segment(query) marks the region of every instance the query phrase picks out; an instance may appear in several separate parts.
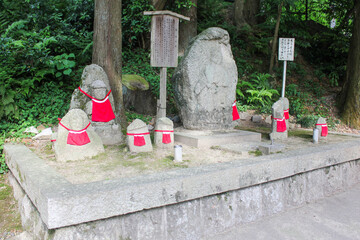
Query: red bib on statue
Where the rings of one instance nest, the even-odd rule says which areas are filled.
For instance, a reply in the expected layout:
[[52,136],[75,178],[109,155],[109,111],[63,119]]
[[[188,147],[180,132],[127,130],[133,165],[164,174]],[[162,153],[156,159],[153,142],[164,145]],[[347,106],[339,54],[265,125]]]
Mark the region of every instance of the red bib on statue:
[[65,126],[60,122],[59,121],[59,125],[63,127],[67,130],[68,130],[67,144],[72,145],[81,146],[90,143],[90,139],[89,138],[86,129],[90,126],[90,122],[84,129],[80,130],[74,130],[70,129]]
[[289,119],[289,109],[285,110],[284,111],[284,116],[285,120]]
[[315,125],[321,126],[322,130],[321,131],[321,135],[322,137],[326,137],[328,134],[328,128],[327,124],[317,124]]
[[155,130],[155,132],[162,132],[162,143],[167,144],[171,143],[171,135],[170,133],[174,131],[172,130]]
[[79,87],[79,90],[87,96],[92,99],[92,121],[97,122],[108,122],[114,119],[115,118],[109,98],[109,94],[111,93],[111,89],[103,100],[99,100],[94,98],[85,92]]
[[146,144],[144,136],[145,135],[151,134],[148,132],[144,133],[127,133],[128,136],[134,136],[134,146],[139,146],[139,147],[144,145]]
[[145,139],[143,135],[134,135],[134,145],[137,146],[141,146],[145,145]]
[[285,118],[279,119],[281,118],[275,118],[271,117],[276,121],[277,125],[277,132],[285,132],[287,129],[286,125],[286,121]]
[[236,102],[235,100],[232,106],[232,113],[233,121],[240,119],[240,117],[236,106]]

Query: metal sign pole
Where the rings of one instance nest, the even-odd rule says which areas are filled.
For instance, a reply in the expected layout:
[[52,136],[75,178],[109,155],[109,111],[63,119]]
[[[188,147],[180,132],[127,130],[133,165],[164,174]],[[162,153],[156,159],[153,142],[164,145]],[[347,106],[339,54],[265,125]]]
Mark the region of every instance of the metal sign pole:
[[283,75],[282,88],[282,92],[281,97],[284,98],[285,94],[285,90],[286,74],[287,62],[285,59],[283,67]]

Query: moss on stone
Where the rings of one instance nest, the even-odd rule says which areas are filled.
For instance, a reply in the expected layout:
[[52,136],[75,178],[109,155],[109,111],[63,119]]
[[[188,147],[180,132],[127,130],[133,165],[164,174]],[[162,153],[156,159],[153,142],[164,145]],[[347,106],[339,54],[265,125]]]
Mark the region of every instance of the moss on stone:
[[134,91],[139,90],[144,91],[149,89],[149,83],[142,77],[138,75],[132,74],[125,74],[123,75],[122,76],[122,84],[124,85],[130,90]]

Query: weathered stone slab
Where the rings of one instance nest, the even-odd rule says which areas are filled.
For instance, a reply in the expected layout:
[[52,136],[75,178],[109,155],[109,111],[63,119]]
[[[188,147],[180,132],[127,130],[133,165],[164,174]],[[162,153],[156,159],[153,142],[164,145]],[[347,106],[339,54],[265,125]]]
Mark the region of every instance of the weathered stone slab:
[[174,132],[173,123],[170,119],[165,117],[166,118],[161,118],[157,119],[155,128],[154,137],[154,141],[156,146],[162,148],[170,148],[172,149],[174,145]]
[[127,128],[127,144],[130,151],[131,152],[149,152],[153,150],[151,141],[150,136],[147,125],[142,121],[139,119],[135,119]]
[[246,142],[261,142],[261,134],[253,132],[238,130],[211,131],[199,131],[185,130],[183,131],[177,131],[174,133],[175,141],[194,147],[206,147],[217,146],[226,144]]
[[188,129],[206,130],[225,129],[232,128],[232,105],[235,99],[236,86],[238,77],[236,64],[232,55],[229,36],[228,32],[220,28],[208,28],[192,40],[182,60],[173,77],[175,92],[175,99],[180,112],[181,117],[184,127]]
[[[107,94],[111,89],[109,81],[107,75],[103,69],[99,66],[95,64],[90,65],[86,66],[82,74],[81,80],[82,79],[80,87],[84,92],[95,98],[100,100],[104,99]],[[92,125],[96,133],[101,137],[103,144],[108,145],[118,144],[122,142],[122,135],[121,128],[118,117],[113,120],[106,122],[102,122],[92,121]],[[87,96],[76,88],[73,93],[70,105],[70,109],[81,109],[85,111],[87,115],[90,120],[92,119],[92,100]],[[114,107],[114,99],[112,93],[109,94],[109,99],[113,112],[116,113]]]
[[[62,127],[59,122],[58,131],[56,135],[56,140],[54,143],[55,156],[58,161],[62,161],[81,160],[87,157],[92,157],[104,151],[104,147],[100,138],[94,130],[91,125],[87,129],[86,127],[89,122],[88,118],[85,112],[79,109],[71,109],[61,120]],[[90,142],[83,145],[72,145],[68,143],[69,133],[71,136],[71,133],[68,129],[71,129],[76,131],[85,129],[85,132],[89,138]],[[79,135],[78,133],[74,133],[75,135]],[[67,127],[67,129],[64,128]]]

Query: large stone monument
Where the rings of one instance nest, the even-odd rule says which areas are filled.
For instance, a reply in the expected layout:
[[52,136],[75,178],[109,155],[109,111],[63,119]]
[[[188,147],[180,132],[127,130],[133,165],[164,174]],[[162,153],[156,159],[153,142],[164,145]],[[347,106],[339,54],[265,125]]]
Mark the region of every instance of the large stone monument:
[[122,136],[120,124],[116,122],[115,116],[110,113],[101,113],[101,118],[94,118],[93,109],[94,102],[101,105],[100,107],[101,111],[109,107],[108,112],[114,112],[114,100],[111,90],[108,78],[104,70],[99,66],[95,64],[92,64],[85,67],[82,76],[82,80],[80,88],[75,89],[73,93],[70,105],[70,109],[81,109],[85,111],[89,119],[91,119],[91,123],[95,131],[101,138],[105,145],[110,145],[122,143]]
[[127,128],[127,144],[130,151],[131,152],[150,152],[153,150],[149,131],[148,130],[147,126],[144,122],[139,119],[135,119]]
[[238,77],[237,68],[231,51],[230,40],[228,32],[220,28],[209,28],[193,39],[185,53],[184,57],[175,72],[173,77],[175,92],[175,98],[184,127],[188,129],[210,130],[227,129],[232,128],[232,105],[235,100],[235,94]]
[[166,118],[159,118],[156,122],[156,124],[154,134],[154,142],[157,147],[164,148],[173,148],[174,144],[174,136],[173,123],[170,119],[165,117]]
[[92,157],[104,151],[104,147],[100,138],[96,133],[90,123],[86,113],[79,109],[71,109],[59,122],[58,131],[55,136],[54,143],[55,156],[58,161],[81,160],[87,157]]

